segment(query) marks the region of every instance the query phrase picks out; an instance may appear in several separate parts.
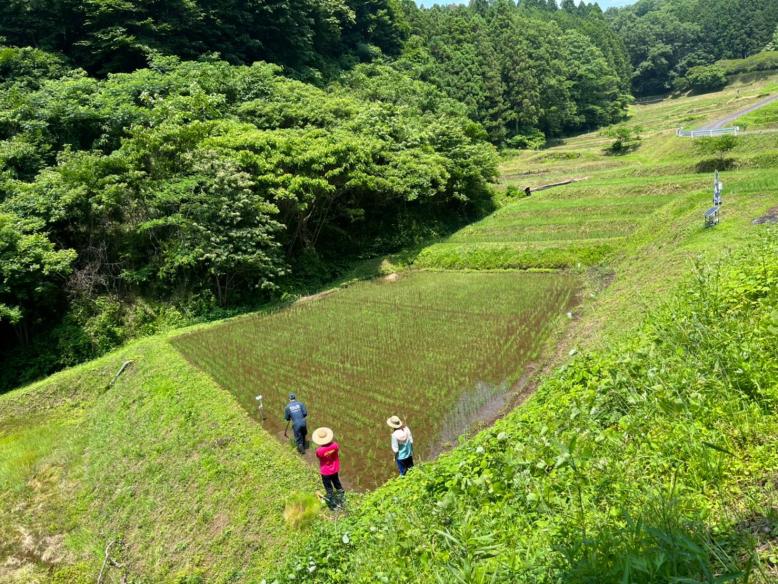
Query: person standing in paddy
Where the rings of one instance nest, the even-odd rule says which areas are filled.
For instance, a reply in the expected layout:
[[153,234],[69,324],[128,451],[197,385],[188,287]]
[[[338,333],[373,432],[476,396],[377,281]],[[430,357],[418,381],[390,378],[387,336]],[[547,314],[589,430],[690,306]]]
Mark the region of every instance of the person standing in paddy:
[[394,415],[387,419],[387,423],[393,430],[391,436],[391,446],[400,475],[403,476],[414,466],[413,455],[413,438],[410,430],[402,421],[398,416]]
[[293,393],[289,393],[289,402],[286,407],[284,413],[285,420],[292,423],[295,440],[298,452],[301,454],[305,454],[305,441],[307,433],[307,410],[304,404],[296,400],[296,395]]
[[327,504],[330,509],[339,508],[343,506],[344,498],[344,491],[340,482],[339,477],[340,464],[339,457],[339,447],[338,443],[334,441],[334,433],[330,428],[322,427],[315,430],[312,435],[313,442],[319,446],[316,450],[316,455],[319,461],[322,481],[327,494],[326,499]]

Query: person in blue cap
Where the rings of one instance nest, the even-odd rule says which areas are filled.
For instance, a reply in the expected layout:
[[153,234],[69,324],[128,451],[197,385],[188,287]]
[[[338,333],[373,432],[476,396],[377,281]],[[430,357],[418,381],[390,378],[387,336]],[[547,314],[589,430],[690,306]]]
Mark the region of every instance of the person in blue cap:
[[289,393],[289,402],[286,407],[284,412],[285,420],[292,423],[297,449],[300,454],[305,454],[305,443],[307,432],[307,410],[305,406],[302,402],[297,401],[295,393]]

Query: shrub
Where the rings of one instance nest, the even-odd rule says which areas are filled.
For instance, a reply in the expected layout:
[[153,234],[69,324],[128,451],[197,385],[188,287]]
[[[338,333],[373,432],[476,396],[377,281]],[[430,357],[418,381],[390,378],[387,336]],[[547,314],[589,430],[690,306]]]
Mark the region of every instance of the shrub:
[[520,198],[528,196],[526,190],[521,189],[514,185],[509,185],[506,189],[506,197],[511,198]]
[[603,132],[604,135],[615,139],[613,143],[606,149],[607,153],[618,155],[626,154],[638,148],[642,139],[641,135],[642,127],[632,127],[621,125],[609,128]]
[[519,134],[508,139],[507,144],[510,148],[521,149],[528,149],[537,150],[543,147],[546,143],[546,137],[540,130],[534,129],[525,133]]
[[717,65],[709,65],[705,66],[699,66],[691,68],[687,74],[686,78],[690,89],[696,92],[707,92],[719,90],[726,86],[727,82],[726,72],[723,68]]
[[725,135],[713,138],[703,138],[695,141],[694,145],[696,150],[701,154],[711,157],[698,162],[695,168],[697,172],[712,172],[715,170],[725,170],[733,168],[736,164],[736,160],[726,156],[738,145],[738,139],[733,135]]
[[738,139],[733,135],[729,134],[718,137],[704,138],[700,139],[695,142],[695,147],[701,154],[714,156],[720,160],[723,160],[727,154],[731,152],[738,144]]

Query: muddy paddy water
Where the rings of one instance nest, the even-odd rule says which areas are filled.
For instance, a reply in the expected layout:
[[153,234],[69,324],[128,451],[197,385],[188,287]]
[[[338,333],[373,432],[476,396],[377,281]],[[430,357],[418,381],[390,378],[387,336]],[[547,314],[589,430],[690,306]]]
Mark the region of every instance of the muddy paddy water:
[[[245,409],[272,434],[283,441],[283,410],[291,390],[309,407],[309,432],[321,425],[332,427],[342,450],[342,475],[354,489],[371,489],[396,474],[385,418],[398,414],[413,431],[416,460],[428,460],[479,420],[494,415],[523,373],[534,362],[556,322],[573,306],[577,283],[571,275],[551,273],[516,273],[409,272],[394,280],[362,282],[310,302],[298,304],[274,313],[241,319],[174,339],[175,347],[235,396]],[[263,395],[265,420],[259,418],[256,396]]]

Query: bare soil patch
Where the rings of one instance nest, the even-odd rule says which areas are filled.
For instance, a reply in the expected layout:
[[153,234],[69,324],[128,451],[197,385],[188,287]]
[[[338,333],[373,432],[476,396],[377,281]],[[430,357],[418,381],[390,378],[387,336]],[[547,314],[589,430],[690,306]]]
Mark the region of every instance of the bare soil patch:
[[328,296],[336,292],[339,288],[333,288],[314,294],[302,297],[295,301],[294,304],[297,305],[302,304],[320,299]]
[[752,224],[758,225],[763,224],[774,224],[778,223],[778,206],[777,206],[770,209],[763,215],[753,220]]

